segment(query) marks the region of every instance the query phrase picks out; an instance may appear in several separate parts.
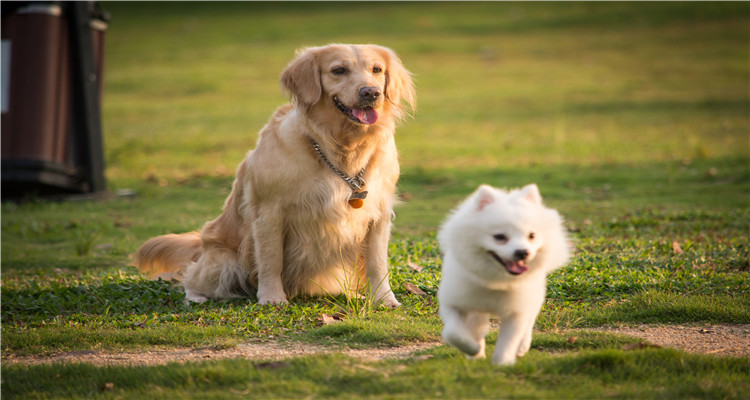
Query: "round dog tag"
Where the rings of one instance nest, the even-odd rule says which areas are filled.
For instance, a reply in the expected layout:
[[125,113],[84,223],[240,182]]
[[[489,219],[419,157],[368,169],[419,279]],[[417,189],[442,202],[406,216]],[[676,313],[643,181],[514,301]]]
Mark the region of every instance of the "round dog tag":
[[362,207],[364,203],[364,200],[367,196],[368,192],[366,191],[362,191],[360,192],[355,192],[353,193],[348,201],[349,205],[353,208],[358,209]]

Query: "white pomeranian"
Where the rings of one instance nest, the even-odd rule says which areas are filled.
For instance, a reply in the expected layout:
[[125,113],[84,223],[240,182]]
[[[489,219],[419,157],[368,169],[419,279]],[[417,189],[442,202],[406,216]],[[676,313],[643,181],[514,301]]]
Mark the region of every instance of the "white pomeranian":
[[501,324],[496,347],[491,360],[494,365],[511,365],[530,349],[533,326],[545,299],[547,274],[566,263],[570,256],[570,246],[558,212],[543,206],[541,196],[535,183],[521,189],[506,192],[483,184],[449,216],[438,234],[439,243],[444,254],[442,279],[439,289],[440,314],[444,324],[443,338],[471,358],[485,358],[485,337],[489,330],[489,314],[498,315]]

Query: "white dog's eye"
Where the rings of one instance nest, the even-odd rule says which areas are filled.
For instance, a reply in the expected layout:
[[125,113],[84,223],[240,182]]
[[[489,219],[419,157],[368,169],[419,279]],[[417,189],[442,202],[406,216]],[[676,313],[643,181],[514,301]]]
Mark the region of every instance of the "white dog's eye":
[[344,67],[336,67],[331,70],[331,73],[335,75],[344,75],[349,71]]
[[531,232],[528,236],[529,240],[531,240],[535,239],[536,236],[534,232]]
[[497,234],[493,236],[494,239],[500,242],[507,242],[508,240],[507,236],[504,234]]
[[380,74],[382,72],[382,68],[378,66],[374,66],[372,70],[373,73],[376,74]]

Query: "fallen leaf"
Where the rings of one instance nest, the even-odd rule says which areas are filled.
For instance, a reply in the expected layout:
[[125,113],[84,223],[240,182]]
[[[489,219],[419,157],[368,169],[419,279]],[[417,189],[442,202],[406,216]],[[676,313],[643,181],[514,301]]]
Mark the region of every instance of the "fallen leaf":
[[317,319],[321,325],[329,325],[340,321],[344,319],[344,315],[340,313],[336,313],[333,315],[328,314],[324,313],[321,313],[319,317],[317,317]]
[[672,245],[673,253],[676,254],[683,254],[684,252],[682,249],[680,245],[677,241],[673,241]]
[[421,272],[424,268],[423,266],[416,264],[410,261],[408,263],[407,261],[407,266],[408,266],[412,269],[417,272]]
[[569,337],[567,341],[569,344],[573,344],[577,342],[578,338],[574,336],[573,337]]
[[330,315],[325,313],[321,313],[321,315],[316,319],[323,325],[329,325],[336,322],[335,318],[334,317]]
[[412,283],[408,282],[407,281],[404,285],[405,289],[409,292],[416,295],[427,295],[427,293],[422,290],[418,287]]

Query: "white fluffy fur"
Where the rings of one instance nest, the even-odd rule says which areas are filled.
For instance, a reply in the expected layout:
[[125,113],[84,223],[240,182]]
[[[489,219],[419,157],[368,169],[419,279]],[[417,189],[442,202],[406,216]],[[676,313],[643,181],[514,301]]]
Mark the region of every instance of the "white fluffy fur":
[[[280,107],[262,130],[255,150],[249,152],[236,171],[236,179],[221,216],[205,225],[200,233],[160,236],[147,241],[136,254],[136,264],[140,270],[156,275],[165,273],[182,277],[187,299],[200,302],[207,299],[244,296],[256,291],[260,304],[280,304],[296,294],[359,290],[358,283],[371,282],[368,295],[390,306],[399,305],[388,283],[387,249],[399,170],[394,135],[395,126],[405,113],[405,107],[414,109],[415,95],[410,74],[390,49],[373,45],[331,45],[301,50],[281,74],[282,88],[291,95],[291,104]],[[322,161],[309,140],[315,140],[332,163],[349,176],[354,176],[364,168],[368,195],[362,208],[354,209],[346,202],[353,191]],[[373,108],[378,114],[377,122],[369,124],[355,122],[336,107],[334,98],[350,108]],[[365,103],[359,92],[362,87],[375,88],[383,95]]]
[[[533,184],[509,193],[483,184],[449,216],[439,232],[438,238],[444,255],[442,280],[439,289],[440,314],[444,324],[443,338],[471,358],[483,358],[485,354],[485,337],[489,330],[489,314],[498,315],[501,324],[496,347],[491,362],[496,365],[509,365],[529,350],[535,320],[543,304],[546,291],[546,277],[549,272],[564,265],[569,260],[570,248],[559,214],[554,210],[544,207],[537,186]],[[504,263],[513,264],[519,250],[525,250],[528,254],[526,259],[514,268],[529,268],[516,276],[489,252],[494,252]]]

